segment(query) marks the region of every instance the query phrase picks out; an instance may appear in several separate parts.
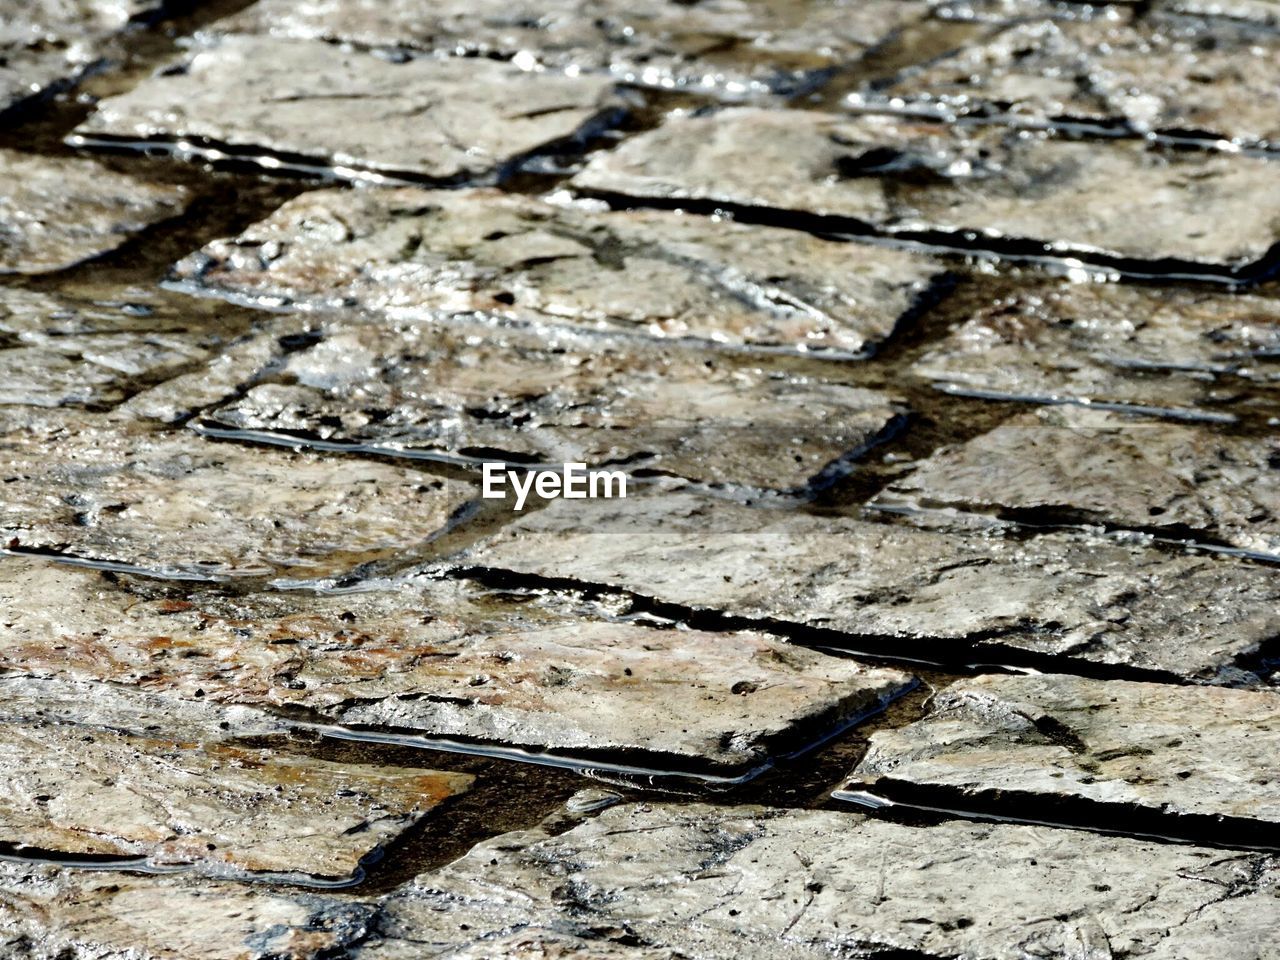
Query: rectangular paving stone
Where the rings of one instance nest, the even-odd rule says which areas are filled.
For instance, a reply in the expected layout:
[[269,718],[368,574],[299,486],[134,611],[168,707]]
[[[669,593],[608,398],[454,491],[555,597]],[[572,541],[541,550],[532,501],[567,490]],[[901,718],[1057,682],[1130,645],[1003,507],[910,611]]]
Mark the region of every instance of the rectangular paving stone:
[[[215,724],[199,730],[169,730],[167,709],[139,716],[123,730],[96,712],[97,688],[87,688],[73,716],[23,715],[31,706],[19,688],[17,704],[0,703],[0,771],[7,788],[0,796],[0,843],[19,855],[128,858],[150,867],[183,866],[203,874],[245,876],[261,872],[285,878],[339,880],[361,875],[361,864],[444,801],[466,790],[473,777],[422,769],[330,762],[232,743]],[[0,699],[8,692],[0,683]]]
[[40,157],[0,148],[0,274],[38,274],[65,269],[114,250],[148,226],[180,214],[186,206],[187,192],[183,187],[148,182],[129,175],[116,173],[89,159]]
[[1277,241],[1280,205],[1267,199],[1274,168],[1268,160],[1246,155],[1166,150],[1134,140],[1080,141],[990,126],[952,126],[885,116],[849,116],[807,111],[772,111],[741,107],[708,114],[671,116],[658,128],[628,139],[614,150],[595,155],[570,183],[580,191],[676,205],[760,209],[797,215],[796,224],[814,230],[863,229],[948,245],[1028,255],[1102,259],[1115,268],[1142,274],[1170,266],[1212,277],[1245,269],[1263,258]]
[[895,250],[831,242],[780,229],[739,225],[661,211],[604,212],[589,205],[569,205],[488,190],[435,191],[406,188],[381,190],[317,190],[302,194],[237,237],[216,241],[175,265],[172,279],[183,291],[278,309],[365,307],[399,317],[439,311],[481,311],[523,321],[766,350],[785,349],[839,357],[867,353],[890,335],[940,278],[942,268],[925,258]]
[[897,80],[869,94],[852,94],[853,106],[886,105],[948,117],[971,115],[1033,125],[1120,124],[1135,132],[1209,136],[1248,145],[1267,144],[1280,138],[1280,124],[1270,103],[1280,82],[1280,36],[1272,31],[1245,28],[1223,21],[1208,29],[1204,21],[1162,17],[1137,19],[1113,16],[1074,20],[1057,18],[1022,21],[920,68],[909,69]]
[[963,811],[974,807],[1022,820],[1053,821],[1065,804],[1105,826],[1132,827],[1160,835],[1163,821],[1190,818],[1210,835],[1216,828],[1234,828],[1235,842],[1266,843],[1280,817],[1280,768],[1276,764],[1280,693],[1211,687],[1179,686],[1051,675],[1022,676],[992,675],[962,680],[933,695],[928,716],[905,727],[876,731],[866,754],[842,790],[865,790],[889,798],[915,798]]
[[217,24],[216,30],[349,43],[441,55],[479,55],[584,71],[607,71],[628,83],[729,97],[793,92],[814,81],[813,73],[843,65],[892,35],[899,27],[923,19],[929,4],[912,0],[861,0],[854,2],[753,3],[734,0],[689,4],[673,0],[541,0],[480,0],[443,0],[425,9],[413,0],[313,0],[299,3],[288,0],[264,0]]
[[1255,960],[1269,953],[1277,911],[1275,857],[1021,825],[948,822],[920,828],[825,811],[646,803],[617,806],[556,837],[544,828],[495,837],[448,866],[422,875],[382,902],[377,934],[353,952],[357,960],[381,960],[440,955],[462,940],[499,943],[508,930],[552,928],[581,938],[675,951],[684,957],[816,959],[870,955],[1008,960],[1030,957],[1191,957],[1216,926],[1223,936],[1211,955],[1240,960]]
[[211,158],[231,156],[270,169],[320,170],[345,178],[378,180],[382,175],[448,181],[498,174],[531,153],[580,137],[619,114],[622,105],[608,77],[531,71],[485,58],[413,59],[401,62],[320,42],[231,35],[201,42],[185,57],[123,94],[105,99],[68,140],[75,146],[169,144],[179,153]]
[[283,575],[319,577],[340,573],[386,555],[413,554],[442,531],[475,491],[470,484],[440,479],[398,466],[210,441],[187,431],[164,431],[116,422],[101,414],[0,407],[0,477],[5,495],[0,502],[0,547],[48,552],[170,576],[196,578]]
[[629,623],[593,621],[527,604],[499,604],[466,585],[415,578],[336,595],[296,592],[238,595],[126,578],[107,579],[100,572],[24,558],[0,558],[0,666],[37,677],[145,686],[149,691],[243,706],[303,708],[317,720],[502,748],[520,748],[577,758],[606,757],[718,774],[755,768],[780,754],[792,752],[880,707],[912,683],[907,675],[792,646],[761,633],[661,630]]
[[13,960],[106,960],[243,960],[262,957],[315,960],[333,956],[367,935],[373,907],[358,901],[287,887],[202,880],[179,876],[146,876],[116,872],[77,870],[53,866],[0,862],[0,951]]
[[98,293],[58,295],[7,287],[0,289],[0,404],[46,406],[86,405],[99,408],[118,404],[132,393],[211,359],[213,354],[247,330],[248,324],[234,317],[201,315],[174,307],[173,299],[142,288],[115,289],[109,299]]
[[965,444],[940,450],[877,496],[874,503],[893,508],[974,512],[1017,521],[1102,524],[1146,531],[1162,536],[1224,546],[1280,560],[1280,438],[1227,436],[1218,428],[1152,422],[1079,407],[1061,407],[1020,415]]
[[318,343],[280,359],[242,396],[203,414],[197,425],[200,432],[351,451],[361,450],[471,464],[499,459],[517,463],[582,463],[618,471],[659,473],[719,487],[806,491],[848,471],[854,459],[898,428],[906,409],[892,396],[835,382],[727,362],[723,356],[565,333],[531,331],[434,319],[426,321],[337,321],[316,331]]
[[1277,634],[1277,581],[1271,569],[1220,557],[1164,552],[1146,544],[1084,533],[1055,533],[1007,540],[998,529],[938,529],[752,507],[676,493],[618,501],[556,501],[537,513],[524,516],[450,563],[460,570],[498,570],[560,582],[570,581],[620,590],[700,612],[718,612],[771,624],[824,629],[848,636],[821,635],[823,644],[846,642],[905,656],[951,662],[1034,654],[1054,658],[1064,668],[1073,662],[1132,666],[1166,675],[1208,677]]
[[912,372],[948,392],[1045,403],[1074,402],[1111,404],[1186,417],[1231,417],[1229,403],[1240,395],[1239,382],[1251,385],[1280,384],[1280,300],[1267,296],[1097,284],[1052,283],[1035,285],[1000,298],[979,309],[914,364]]

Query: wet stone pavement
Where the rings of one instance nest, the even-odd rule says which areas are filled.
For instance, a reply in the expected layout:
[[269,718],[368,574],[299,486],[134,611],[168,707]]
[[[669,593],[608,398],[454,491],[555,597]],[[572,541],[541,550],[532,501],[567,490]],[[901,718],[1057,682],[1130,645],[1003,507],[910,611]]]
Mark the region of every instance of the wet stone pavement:
[[[4,960],[627,960],[879,958],[883,960],[1263,960],[1280,951],[1280,111],[1280,5],[1268,0],[695,0],[170,0],[0,0],[0,855],[0,957]],[[611,499],[483,498],[482,463],[522,470],[571,460],[627,474],[630,495]]]

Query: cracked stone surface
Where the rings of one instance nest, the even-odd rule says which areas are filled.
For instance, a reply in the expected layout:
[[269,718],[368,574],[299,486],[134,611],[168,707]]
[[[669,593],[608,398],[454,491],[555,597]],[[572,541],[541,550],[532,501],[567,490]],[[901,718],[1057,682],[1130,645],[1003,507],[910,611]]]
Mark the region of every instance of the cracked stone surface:
[[390,60],[320,42],[231,35],[199,45],[185,58],[121,95],[104,99],[71,139],[77,145],[107,140],[128,145],[155,141],[174,145],[179,152],[219,151],[271,169],[301,167],[357,179],[387,175],[449,180],[496,174],[514,160],[581,135],[598,126],[622,106],[608,77],[523,71],[514,65],[481,58]]
[[981,798],[991,798],[1014,817],[1053,819],[1048,800],[1082,800],[1098,807],[1099,823],[1113,822],[1116,811],[1149,813],[1145,822],[1158,832],[1160,819],[1191,816],[1234,819],[1260,826],[1280,820],[1280,797],[1275,788],[1280,695],[1271,692],[1098,680],[1052,675],[1022,676],[989,675],[960,681],[934,695],[928,716],[905,727],[878,731],[846,787],[882,792],[900,785],[934,788],[960,809]]
[[1061,407],[1021,415],[960,446],[939,451],[875,498],[878,504],[916,509],[948,509],[991,514],[1007,518],[1109,524],[1241,549],[1280,560],[1280,439],[1233,437],[1211,428],[1152,422],[1085,408]]
[[232,319],[196,317],[180,312],[145,288],[122,289],[118,298],[106,299],[87,295],[67,297],[7,287],[0,289],[0,405],[28,405],[46,407],[80,405],[99,407],[120,404],[137,385],[167,380],[189,367],[212,361],[246,326]]
[[203,578],[285,574],[316,577],[339,573],[386,553],[419,550],[438,534],[475,491],[472,486],[385,464],[217,443],[190,433],[156,432],[123,425],[97,414],[0,408],[0,475],[6,483],[0,509],[0,545],[115,563],[171,576]]
[[554,68],[610,72],[632,84],[733,98],[793,90],[804,84],[809,74],[854,60],[904,25],[922,19],[930,6],[913,0],[839,0],[835,2],[760,3],[747,0],[725,0],[688,4],[673,0],[557,0],[538,2],[527,0],[445,0],[426,10],[412,0],[263,0],[216,26],[222,31],[335,41],[440,54],[466,54],[526,60]]
[[[400,316],[437,311],[482,311],[524,321],[752,348],[860,355],[890,335],[942,270],[927,259],[895,250],[830,242],[785,230],[732,224],[660,211],[602,212],[589,206],[559,204],[488,190],[436,191],[404,188],[389,190],[321,190],[304,193],[235,238],[216,241],[175,266],[175,279],[185,291],[280,309],[359,306]],[[610,282],[596,283],[603,270]]]
[[203,432],[239,431],[325,446],[470,463],[499,458],[520,462],[559,464],[567,462],[667,474],[711,485],[798,491],[846,472],[852,460],[896,429],[906,410],[898,400],[882,393],[820,379],[727,364],[715,355],[552,332],[543,333],[435,319],[426,321],[338,322],[319,330],[320,341],[277,362],[270,381],[251,388],[241,397],[205,413],[198,424]]
[[[25,854],[138,858],[148,866],[189,866],[202,873],[239,875],[256,872],[343,880],[356,874],[364,860],[445,800],[468,789],[472,777],[418,769],[331,762],[229,743],[216,725],[178,740],[167,731],[168,718],[163,711],[138,718],[140,730],[103,726],[94,709],[95,691],[87,690],[76,717],[51,722],[47,712],[20,721],[9,715],[0,724],[0,771],[7,788],[0,800],[0,844]],[[20,713],[23,704],[0,704],[0,714]]]
[[810,958],[898,953],[905,956],[1007,960],[1029,957],[1188,957],[1188,947],[1206,942],[1206,929],[1231,917],[1230,935],[1213,952],[1237,960],[1256,960],[1270,949],[1276,909],[1277,866],[1273,857],[1027,826],[948,822],[922,829],[832,812],[644,803],[617,806],[557,837],[538,829],[493,838],[445,868],[422,875],[383,902],[377,935],[354,952],[362,960],[444,955],[457,942],[502,937],[508,929],[543,928],[713,958]]
[[168,588],[145,580],[112,581],[96,571],[11,557],[0,561],[0,664],[11,670],[67,681],[106,681],[113,685],[143,684],[152,691],[254,707],[303,707],[321,719],[344,724],[572,754],[613,753],[732,768],[751,767],[798,748],[884,703],[911,683],[907,675],[796,647],[758,633],[661,630],[626,623],[594,622],[531,607],[486,605],[481,595],[459,584],[412,579],[357,593],[329,596],[303,592],[253,594],[242,598],[215,591]]
[[1273,297],[1245,294],[1218,295],[1201,291],[1092,284],[1035,284],[1014,294],[992,299],[922,355],[912,372],[951,392],[1043,402],[1076,401],[1117,404],[1189,416],[1210,414],[1239,393],[1236,383],[1280,384],[1280,372],[1270,360],[1280,354],[1280,302]]
[[111,872],[81,871],[48,866],[0,862],[0,949],[13,960],[191,960],[241,960],[274,956],[291,960],[320,960],[364,937],[374,911],[371,905],[308,891],[165,876],[142,876]]
[[40,274],[65,269],[118,248],[133,235],[151,225],[181,213],[187,202],[184,188],[148,182],[133,176],[113,172],[92,160],[40,157],[0,148],[0,273]]
[[1242,155],[1161,150],[1133,141],[1075,141],[997,127],[961,127],[882,116],[848,116],[808,111],[773,111],[741,107],[704,115],[671,116],[660,128],[631,137],[612,151],[595,155],[570,183],[579,190],[667,202],[696,201],[809,214],[861,222],[889,235],[954,234],[950,242],[981,249],[1003,240],[1034,241],[1033,252],[1116,257],[1134,261],[1177,261],[1212,270],[1241,269],[1261,259],[1277,240],[1280,207],[1262,198],[1274,171],[1268,160]]
[[1214,557],[1159,552],[1145,544],[1081,533],[1053,533],[1019,540],[1005,539],[998,529],[935,529],[760,508],[672,493],[623,501],[560,501],[518,520],[453,562],[460,568],[494,568],[532,576],[606,586],[688,608],[825,629],[857,637],[894,638],[923,656],[947,660],[974,645],[989,656],[1018,652],[1136,667],[1177,675],[1209,675],[1277,634],[1277,582],[1271,570]]
[[[915,70],[871,95],[870,101],[903,100],[907,108],[953,115],[975,114],[1034,124],[1123,121],[1133,130],[1207,134],[1245,144],[1269,143],[1280,137],[1280,123],[1270,106],[1271,94],[1280,83],[1280,37],[1273,32],[1243,29],[1223,23],[1208,31],[1203,20],[1150,19],[1127,23],[1124,18],[1048,19],[1018,23],[977,44]],[[855,94],[857,104],[869,99]]]

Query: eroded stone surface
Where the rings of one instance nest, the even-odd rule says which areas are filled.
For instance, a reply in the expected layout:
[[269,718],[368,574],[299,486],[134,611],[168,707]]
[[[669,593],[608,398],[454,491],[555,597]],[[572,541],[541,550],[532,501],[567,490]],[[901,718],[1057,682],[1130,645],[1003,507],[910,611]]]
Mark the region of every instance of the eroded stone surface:
[[182,62],[160,72],[128,92],[102,101],[72,139],[77,145],[103,138],[127,142],[158,141],[176,145],[178,152],[200,152],[205,144],[272,168],[294,166],[331,168],[339,176],[358,178],[372,174],[408,175],[444,180],[495,173],[511,161],[579,135],[620,108],[608,77],[533,72],[485,58],[417,59],[400,62],[323,43],[247,36],[231,36],[201,44]]
[[186,192],[182,187],[157,184],[108,170],[92,160],[41,157],[0,149],[0,273],[42,273],[64,269],[116,249],[132,235],[157,222],[178,215],[186,205]]
[[846,63],[926,13],[929,4],[912,0],[841,0],[833,3],[811,2],[769,3],[729,0],[687,4],[672,0],[541,0],[439,1],[426,10],[412,0],[265,0],[218,24],[219,30],[336,41],[435,53],[514,57],[556,68],[607,70],[633,84],[735,97],[793,90],[810,72]]
[[963,445],[939,451],[877,496],[876,503],[922,509],[953,509],[999,515],[1006,518],[1110,524],[1229,546],[1280,559],[1280,439],[1233,437],[1213,428],[1159,423],[1076,407],[1062,407],[1020,415]]
[[190,292],[283,308],[360,306],[401,316],[430,311],[483,311],[522,320],[756,348],[856,354],[871,349],[890,334],[941,271],[931,261],[898,251],[830,242],[784,230],[740,225],[658,211],[601,212],[589,206],[556,204],[490,190],[436,191],[407,189],[307,192],[233,239],[216,241],[176,265],[176,280]]
[[[32,712],[30,684],[17,690],[18,702],[0,704],[0,771],[7,788],[0,797],[0,844],[21,853],[138,858],[150,866],[185,865],[205,873],[270,873],[334,879],[346,879],[358,871],[363,860],[446,799],[467,789],[472,777],[420,769],[330,762],[227,742],[220,726],[170,731],[167,709],[136,717],[136,727],[116,727],[117,710],[100,718],[95,708],[97,689],[86,688],[74,718],[56,706],[20,720],[13,715]],[[0,698],[10,685],[0,682]],[[10,607],[6,620],[18,613]]]
[[734,108],[707,115],[672,116],[661,127],[629,139],[615,150],[595,155],[571,183],[582,190],[669,201],[700,201],[798,212],[859,221],[886,233],[914,235],[943,231],[950,242],[982,248],[1006,239],[1038,241],[1028,252],[1068,252],[1149,261],[1170,259],[1215,268],[1242,268],[1262,258],[1276,241],[1279,206],[1262,199],[1275,170],[1268,160],[1249,156],[1160,150],[1137,141],[1075,141],[996,127],[960,127],[882,116],[843,117],[828,113]]
[[798,648],[754,632],[710,633],[585,620],[525,606],[495,606],[462,585],[416,579],[351,594],[267,593],[242,597],[130,580],[113,583],[94,571],[12,557],[0,562],[0,662],[7,669],[44,677],[141,685],[180,696],[244,705],[305,707],[320,718],[346,724],[389,728],[429,736],[576,754],[630,754],[724,768],[757,766],[777,752],[788,752],[877,707],[910,684],[907,676]]
[[1264,23],[1272,26],[1280,25],[1280,4],[1274,0],[1157,0],[1159,8],[1178,13],[1222,17]]
[[1159,817],[1197,816],[1275,825],[1280,818],[1280,770],[1276,763],[1280,696],[1274,692],[1084,679],[1057,675],[1011,676],[992,675],[963,680],[934,695],[928,717],[902,728],[878,730],[846,787],[890,793],[899,785],[935,789],[959,807],[987,797],[1009,815],[1026,819],[1052,819],[1050,802],[1057,799],[1082,800],[1098,806],[1099,823],[1109,822],[1107,810],[1149,814],[1149,829],[1160,832]]
[[355,952],[363,960],[434,956],[462,940],[496,941],[510,929],[549,927],[582,938],[629,943],[707,958],[817,958],[887,954],[982,960],[1017,960],[1024,957],[1193,956],[1188,947],[1205,942],[1205,916],[1240,921],[1213,953],[1237,960],[1255,960],[1269,951],[1276,914],[1277,865],[1272,857],[1034,827],[948,822],[922,829],[832,812],[628,803],[556,837],[538,829],[496,837],[444,869],[425,874],[383,902],[380,930]]
[[325,577],[389,553],[411,554],[440,532],[474,491],[467,483],[443,480],[400,467],[345,458],[325,459],[306,454],[212,442],[186,431],[154,431],[109,420],[104,415],[11,408],[0,416],[0,477],[5,481],[0,510],[0,545],[60,553],[181,576],[210,577],[285,574]]
[[274,957],[301,960],[331,957],[367,934],[373,906],[312,892],[256,885],[68,869],[0,862],[0,950],[12,960],[189,960],[193,957],[221,960]]
[[993,656],[1014,651],[1133,666],[1177,674],[1208,674],[1277,634],[1277,582],[1272,570],[1215,557],[1171,554],[1095,535],[1054,533],[1016,541],[1002,538],[999,530],[940,530],[745,506],[679,494],[614,501],[559,502],[519,520],[454,562],[621,589],[694,609],[821,628],[851,635],[900,639],[896,650],[948,660],[975,643]]
[[549,332],[543,333],[435,319],[424,321],[339,321],[320,328],[315,346],[292,353],[272,369],[271,378],[226,405],[206,412],[198,423],[202,431],[245,430],[311,443],[470,463],[496,459],[547,464],[580,463],[629,471],[658,472],[708,484],[775,490],[803,490],[848,470],[848,463],[895,428],[905,409],[886,394],[825,380],[731,364],[712,354]]
[[1039,284],[998,299],[978,311],[914,364],[914,372],[949,391],[1044,402],[1078,401],[1120,404],[1180,414],[1209,413],[1239,392],[1232,379],[1263,383],[1280,383],[1280,370],[1273,361],[1280,355],[1280,300],[1263,296],[1096,284]]

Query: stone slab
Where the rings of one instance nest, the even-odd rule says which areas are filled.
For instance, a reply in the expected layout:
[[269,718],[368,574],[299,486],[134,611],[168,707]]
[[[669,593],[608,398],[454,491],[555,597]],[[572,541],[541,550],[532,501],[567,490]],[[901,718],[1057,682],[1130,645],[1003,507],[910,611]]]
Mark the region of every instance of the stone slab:
[[605,212],[592,205],[571,205],[485,190],[434,191],[406,188],[356,191],[320,190],[303,193],[239,236],[214,242],[177,264],[173,278],[182,290],[276,309],[347,308],[354,306],[401,316],[441,311],[481,311],[523,321],[764,350],[791,350],[838,357],[866,353],[888,337],[941,275],[941,267],[925,258],[895,250],[827,241],[786,230],[732,224],[660,211]]
[[354,952],[358,960],[378,960],[443,955],[461,940],[498,943],[508,930],[552,928],[569,935],[720,960],[884,955],[975,960],[1020,960],[1027,957],[1191,957],[1212,922],[1240,921],[1211,953],[1235,960],[1257,960],[1269,952],[1277,916],[1277,867],[1274,857],[1029,826],[948,822],[928,827],[906,826],[834,812],[647,803],[619,805],[556,837],[542,828],[493,838],[445,868],[422,875],[382,902],[379,930]]
[[[1084,533],[1054,533],[1007,540],[1000,529],[929,529],[910,525],[751,507],[677,493],[615,501],[559,501],[519,519],[451,563],[461,569],[496,569],[539,578],[604,586],[687,608],[839,633],[855,647],[868,642],[893,653],[950,662],[1033,653],[1054,658],[1062,667],[1076,661],[1137,667],[1166,675],[1209,676],[1277,634],[1277,581],[1271,569],[1220,557],[1163,552],[1144,544]],[[825,632],[824,645],[840,639]]]
[[1280,138],[1280,123],[1271,107],[1274,90],[1280,85],[1280,34],[1219,23],[1210,30],[1202,20],[1097,18],[1087,19],[1042,19],[1019,23],[920,68],[908,70],[899,79],[868,95],[854,94],[853,106],[886,105],[951,117],[971,115],[1033,125],[1119,124],[1134,132],[1206,136],[1247,145],[1267,144]]
[[1012,818],[1053,821],[1056,801],[1087,803],[1100,827],[1133,819],[1158,835],[1163,820],[1190,817],[1206,825],[1225,820],[1252,825],[1258,841],[1280,820],[1280,768],[1276,765],[1280,693],[1211,687],[1179,686],[1051,675],[1019,676],[988,675],[956,682],[933,696],[928,716],[902,728],[878,730],[844,789],[865,789],[894,799],[897,788],[926,788],[945,805],[961,811],[985,802]]
[[1280,384],[1280,368],[1272,361],[1280,355],[1280,301],[1268,296],[1097,284],[1037,284],[995,300],[976,311],[915,363],[912,371],[948,392],[1041,402],[1103,403],[1186,417],[1230,415],[1228,404],[1239,396],[1239,384]]
[[[78,858],[124,858],[146,867],[185,867],[201,874],[243,876],[264,873],[287,880],[343,880],[359,876],[362,863],[444,801],[466,790],[472,777],[422,769],[329,762],[267,749],[253,749],[231,742],[219,724],[191,730],[187,706],[176,709],[182,732],[169,729],[169,710],[160,705],[121,730],[110,689],[105,717],[96,709],[100,687],[80,687],[83,697],[72,710],[66,699],[32,716],[30,695],[36,683],[17,688],[17,703],[0,703],[0,771],[7,788],[0,797],[0,844],[17,854]],[[0,683],[0,697],[7,695],[11,684]],[[18,613],[9,607],[6,620]]]
[[180,187],[147,182],[133,176],[116,173],[89,159],[41,157],[0,149],[0,273],[38,274],[65,269],[112,251],[150,225],[177,215],[186,207],[187,190]]
[[670,204],[694,203],[802,214],[796,224],[811,229],[870,228],[893,235],[1004,253],[1017,240],[1016,254],[1108,258],[1113,267],[1145,274],[1170,265],[1209,276],[1244,269],[1263,258],[1277,241],[1280,207],[1264,199],[1275,169],[1268,160],[1246,155],[1165,150],[1135,140],[1075,141],[1038,133],[987,126],[953,126],[879,115],[846,116],[808,111],[773,111],[740,107],[708,114],[671,116],[662,126],[629,139],[612,151],[595,155],[570,183],[576,190]]
[[89,413],[0,407],[0,472],[5,496],[0,503],[0,545],[111,563],[167,576],[209,578],[282,575],[320,577],[341,573],[368,561],[423,549],[468,501],[475,488],[460,481],[446,481],[402,467],[347,458],[326,459],[309,454],[213,442],[186,431],[154,430]]
[[320,42],[231,35],[199,44],[186,56],[123,94],[105,99],[69,139],[77,147],[106,141],[116,146],[168,144],[177,151],[212,158],[231,156],[266,168],[316,170],[348,179],[413,178],[447,181],[498,175],[524,156],[578,138],[620,112],[621,104],[608,77],[530,71],[484,58],[416,59],[400,62]]
[[760,3],[726,0],[689,4],[673,0],[541,0],[450,0],[434,3],[427,12],[411,0],[319,0],[297,3],[286,0],[265,0],[216,25],[220,31],[323,40],[439,55],[463,55],[511,58],[552,68],[610,72],[630,84],[734,98],[793,92],[815,81],[815,74],[857,58],[905,25],[923,19],[929,4],[912,0],[867,0],[835,2]]
[[464,585],[416,578],[337,595],[297,592],[232,595],[216,590],[175,587],[30,559],[0,559],[0,663],[6,670],[65,681],[136,685],[171,696],[261,708],[292,707],[322,721],[498,747],[582,757],[601,756],[717,773],[759,766],[877,709],[911,683],[909,676],[792,646],[760,633],[663,630],[621,622],[595,621],[526,604],[501,604]]
[[1280,442],[1277,438],[1233,436],[1209,426],[1160,423],[1079,407],[1061,407],[1020,415],[962,445],[942,449],[878,495],[873,503],[896,508],[972,512],[1031,522],[1103,524],[1141,530],[1167,537],[1229,547],[1280,561]]
[[53,866],[0,862],[0,951],[10,960],[192,960],[244,960],[271,957],[292,960],[321,960],[335,955],[367,935],[373,906],[312,891],[167,876],[145,876],[114,872],[67,869]]
[[243,395],[203,413],[197,425],[200,432],[318,446],[331,451],[376,451],[387,455],[443,460],[473,466],[482,461],[549,464],[580,463],[611,470],[668,475],[715,487],[806,492],[850,470],[857,457],[898,428],[906,409],[896,397],[834,381],[728,363],[724,356],[557,332],[537,332],[469,322],[445,322],[340,320],[317,326],[315,344],[274,362]]

